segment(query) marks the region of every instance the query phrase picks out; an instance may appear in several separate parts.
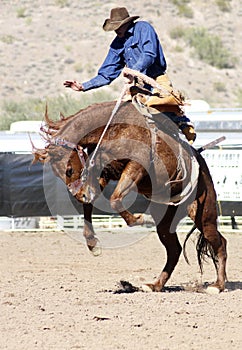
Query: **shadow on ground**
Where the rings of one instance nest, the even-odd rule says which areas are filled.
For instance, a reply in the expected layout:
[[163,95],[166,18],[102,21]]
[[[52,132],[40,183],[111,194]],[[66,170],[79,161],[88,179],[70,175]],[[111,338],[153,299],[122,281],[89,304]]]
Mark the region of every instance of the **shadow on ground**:
[[[205,293],[207,288],[210,284],[211,283],[206,282],[202,284],[196,283],[192,283],[181,286],[167,286],[163,288],[162,292],[167,293],[186,292],[190,292]],[[142,287],[133,286],[130,282],[122,280],[118,283],[117,284],[117,288],[108,290],[100,291],[103,292],[107,292],[115,294],[133,293],[138,292],[143,292]],[[238,281],[234,281],[232,282],[226,282],[225,289],[227,291],[242,290],[242,282]]]

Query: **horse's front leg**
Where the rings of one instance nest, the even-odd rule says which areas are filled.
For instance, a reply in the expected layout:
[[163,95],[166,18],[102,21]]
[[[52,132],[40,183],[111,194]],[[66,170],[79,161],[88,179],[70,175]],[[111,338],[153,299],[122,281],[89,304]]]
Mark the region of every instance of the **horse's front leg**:
[[142,178],[144,177],[145,173],[145,169],[137,163],[132,161],[128,163],[124,170],[118,183],[113,193],[110,198],[110,202],[112,209],[119,213],[123,219],[124,219],[128,226],[142,225],[146,223],[145,216],[144,214],[135,215],[131,213],[123,207],[122,201],[125,196],[131,191],[137,191],[137,185]]
[[92,217],[93,205],[90,203],[84,203],[83,205],[84,221],[83,236],[84,236],[86,240],[87,246],[92,253],[96,256],[101,254],[101,250],[98,239],[95,235],[95,234],[92,222]]

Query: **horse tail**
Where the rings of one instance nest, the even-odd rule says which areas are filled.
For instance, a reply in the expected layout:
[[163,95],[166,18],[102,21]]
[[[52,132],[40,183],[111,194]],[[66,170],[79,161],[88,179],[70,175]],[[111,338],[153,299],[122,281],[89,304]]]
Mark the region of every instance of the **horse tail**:
[[[212,258],[213,262],[216,267],[216,256],[213,249],[211,245],[204,236],[203,232],[200,232],[198,238],[196,246],[198,263],[200,268],[201,273],[203,273],[203,262],[206,261],[206,257],[211,258]],[[193,226],[186,236],[183,246],[183,254],[186,261],[189,265],[189,261],[186,252],[186,244],[188,240],[197,227],[196,227],[195,223]]]
[[188,264],[190,264],[189,261],[188,256],[187,258],[186,248],[186,244],[189,238],[195,230],[196,229],[196,225],[194,224],[193,226],[186,236],[183,246],[183,253],[185,260]]
[[204,236],[205,235],[201,232],[199,235],[198,240],[196,245],[197,255],[199,265],[201,273],[203,273],[203,262],[206,261],[206,257],[210,258],[211,257],[216,268],[217,264],[217,261],[216,256],[213,249],[211,245]]

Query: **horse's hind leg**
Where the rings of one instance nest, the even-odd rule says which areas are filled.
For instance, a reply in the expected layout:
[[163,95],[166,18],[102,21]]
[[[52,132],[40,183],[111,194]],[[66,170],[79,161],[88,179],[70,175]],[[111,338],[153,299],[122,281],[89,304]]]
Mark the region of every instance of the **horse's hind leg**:
[[192,206],[189,210],[189,215],[194,221],[197,227],[201,231],[201,236],[200,243],[197,248],[198,250],[198,256],[201,269],[202,267],[202,260],[204,253],[206,253],[207,249],[212,248],[212,256],[215,266],[217,275],[217,279],[215,283],[208,287],[207,291],[213,293],[217,293],[223,291],[225,287],[226,273],[226,261],[227,257],[226,248],[226,240],[220,233],[217,228],[217,217],[216,200],[216,196],[213,188],[210,188],[205,195],[205,193],[198,199],[196,203],[197,207],[195,215]]
[[[175,229],[177,225],[181,218],[176,217],[177,207],[172,206],[154,205],[153,203],[153,210],[150,211],[155,220],[157,224],[157,232],[161,243],[165,246],[167,254],[167,260],[165,265],[160,275],[154,283],[144,285],[143,288],[146,291],[150,290],[155,291],[161,291],[166,283],[170,277],[174,269],[178,262],[182,249],[177,236]],[[163,217],[160,221],[154,211],[155,207],[160,209],[163,213]],[[166,207],[167,209],[164,215],[164,211]],[[175,230],[173,232],[172,226]],[[155,211],[157,212],[156,208]]]

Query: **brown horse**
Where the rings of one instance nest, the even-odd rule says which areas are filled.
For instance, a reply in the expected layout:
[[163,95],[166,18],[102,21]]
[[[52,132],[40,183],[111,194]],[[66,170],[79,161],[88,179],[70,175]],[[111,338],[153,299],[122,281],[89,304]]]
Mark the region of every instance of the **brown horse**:
[[91,217],[94,202],[96,198],[110,180],[118,180],[117,185],[110,199],[111,206],[124,218],[128,225],[136,225],[143,224],[145,220],[143,215],[133,215],[123,207],[122,200],[131,191],[137,191],[150,199],[149,211],[154,220],[159,238],[166,248],[167,254],[167,261],[158,279],[152,284],[146,284],[147,288],[156,291],[161,291],[176,266],[182,249],[177,237],[176,228],[181,219],[188,214],[194,222],[194,227],[201,231],[197,246],[199,265],[202,266],[202,259],[204,255],[210,255],[213,259],[217,274],[217,280],[209,289],[218,292],[224,290],[226,274],[226,239],[218,232],[217,223],[216,194],[208,168],[202,156],[186,142],[180,139],[177,126],[162,114],[157,114],[159,129],[136,110],[131,103],[123,103],[120,107],[111,123],[103,135],[103,131],[115,106],[114,101],[91,106],[73,115],[58,122],[54,122],[49,119],[47,113],[45,117],[47,126],[45,132],[48,136],[48,144],[44,150],[35,150],[35,158],[41,161],[49,161],[56,175],[62,179],[76,198],[83,203],[85,224],[84,233],[89,249],[95,251],[97,240],[94,233]]

